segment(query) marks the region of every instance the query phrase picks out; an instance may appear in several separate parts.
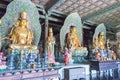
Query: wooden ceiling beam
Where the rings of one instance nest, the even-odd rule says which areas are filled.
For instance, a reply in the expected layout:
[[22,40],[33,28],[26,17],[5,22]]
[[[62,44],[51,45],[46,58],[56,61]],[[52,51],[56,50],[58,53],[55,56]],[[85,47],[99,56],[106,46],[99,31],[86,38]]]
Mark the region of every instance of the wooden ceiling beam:
[[9,2],[9,3],[14,0],[3,0],[1,1]]
[[84,21],[87,20],[95,18],[107,13],[112,12],[114,10],[120,10],[120,3],[117,3],[105,9],[99,11],[95,13],[89,14],[88,16],[84,17],[83,18]]
[[46,12],[47,11],[55,4],[60,0],[51,0],[53,1],[49,0],[45,5]]

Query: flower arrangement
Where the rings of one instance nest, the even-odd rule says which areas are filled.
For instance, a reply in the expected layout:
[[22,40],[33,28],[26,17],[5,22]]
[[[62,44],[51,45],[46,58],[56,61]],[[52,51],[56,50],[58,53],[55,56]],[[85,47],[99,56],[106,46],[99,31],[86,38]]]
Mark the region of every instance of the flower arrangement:
[[6,58],[3,54],[3,52],[0,52],[0,72],[1,72],[5,71],[7,67],[6,64]]

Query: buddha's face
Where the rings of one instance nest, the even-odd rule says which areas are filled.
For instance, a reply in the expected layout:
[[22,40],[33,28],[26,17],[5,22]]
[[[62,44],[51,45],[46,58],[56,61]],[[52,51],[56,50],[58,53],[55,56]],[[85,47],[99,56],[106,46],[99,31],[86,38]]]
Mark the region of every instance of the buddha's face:
[[99,38],[100,37],[102,40],[104,37],[104,32],[100,32]]
[[110,39],[107,39],[108,44],[110,41]]
[[27,20],[20,20],[19,25],[22,26],[26,27],[27,25]]
[[74,33],[78,32],[77,31],[76,28],[71,28],[71,32]]
[[95,37],[95,41],[98,41],[98,37]]

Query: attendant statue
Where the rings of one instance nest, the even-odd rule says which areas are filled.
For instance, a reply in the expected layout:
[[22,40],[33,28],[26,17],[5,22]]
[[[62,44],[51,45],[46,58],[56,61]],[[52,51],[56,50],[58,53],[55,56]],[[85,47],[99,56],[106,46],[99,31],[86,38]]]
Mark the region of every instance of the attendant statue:
[[94,39],[93,46],[93,52],[95,54],[91,56],[95,56],[95,59],[99,61],[100,59],[101,61],[101,53],[99,51],[99,42],[98,37],[97,35]]
[[33,33],[32,31],[27,28],[27,24],[28,26],[27,21],[28,23],[27,18],[27,13],[23,12],[21,12],[20,15],[19,21],[17,21],[15,26],[17,27],[13,27],[10,33],[10,37],[9,37],[12,42],[10,45],[10,48],[15,49],[15,48],[22,49],[30,48],[37,49],[37,46],[33,46],[32,43],[34,38]]
[[73,64],[74,59],[73,61],[72,56],[72,55],[71,51],[67,48],[65,46],[65,56],[64,61],[65,65],[69,64]]
[[53,35],[53,31],[52,28],[49,28],[48,33],[48,37],[46,41],[46,51],[48,55],[48,64],[54,64],[52,65],[56,64],[55,60],[54,51],[55,39]]
[[110,40],[108,39],[107,39],[106,44],[107,52],[107,56],[108,60],[111,60],[111,53],[110,46],[111,48],[110,44]]

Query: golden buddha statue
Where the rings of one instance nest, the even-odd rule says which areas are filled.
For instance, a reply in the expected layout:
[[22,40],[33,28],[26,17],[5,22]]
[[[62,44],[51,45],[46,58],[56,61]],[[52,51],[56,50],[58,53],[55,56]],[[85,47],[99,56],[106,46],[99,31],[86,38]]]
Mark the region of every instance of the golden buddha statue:
[[79,36],[78,36],[76,28],[73,26],[71,26],[70,33],[67,34],[67,47],[70,48],[74,48],[75,50],[79,50],[84,49],[82,50],[87,50],[87,48],[86,47],[82,47],[81,44]]
[[99,48],[101,49],[105,49],[105,45],[104,36],[104,32],[100,32],[99,35]]
[[14,49],[15,48],[21,49],[30,48],[37,49],[37,46],[33,46],[32,44],[34,36],[33,38],[33,32],[27,28],[27,13],[23,12],[21,12],[20,15],[19,21],[16,22],[16,27],[13,27],[13,28],[10,33],[10,39],[12,42],[12,44],[10,44],[10,48]]
[[98,37],[96,37],[94,38],[93,47],[94,49],[98,49],[99,44],[98,43]]
[[81,45],[79,38],[78,34],[77,36],[77,31],[75,27],[73,27],[70,29],[70,33],[68,33],[67,40],[67,44],[68,48],[75,47],[73,48],[78,49]]

